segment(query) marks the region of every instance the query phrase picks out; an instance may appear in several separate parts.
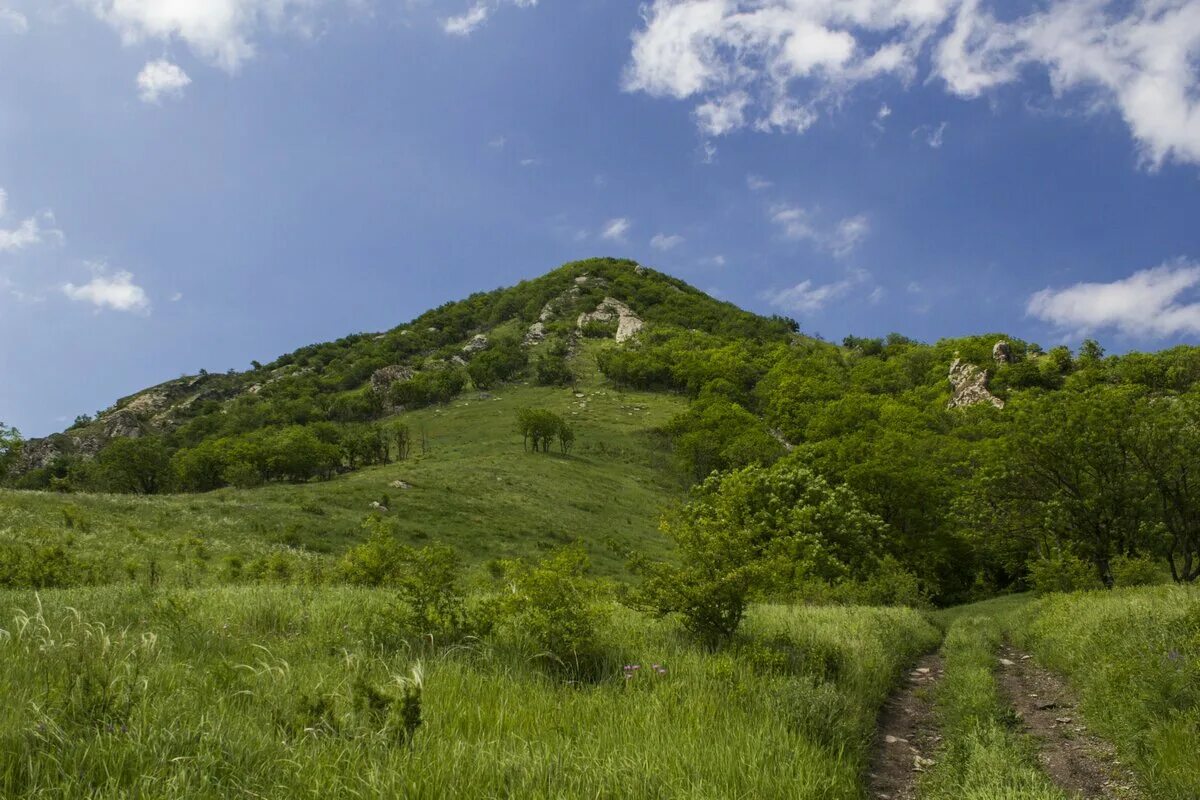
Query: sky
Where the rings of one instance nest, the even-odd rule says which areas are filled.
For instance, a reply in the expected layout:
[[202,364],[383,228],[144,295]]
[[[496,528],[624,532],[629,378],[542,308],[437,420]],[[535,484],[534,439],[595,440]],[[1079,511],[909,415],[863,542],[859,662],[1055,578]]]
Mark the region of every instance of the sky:
[[0,421],[42,436],[141,388],[187,373],[246,368],[307,344],[393,327],[438,304],[540,275],[566,261],[603,255],[634,258],[750,310],[793,316],[805,331],[833,340],[900,332],[922,340],[998,331],[1048,346],[1096,337],[1108,350],[1157,349],[1200,339],[1200,0],[138,0],[0,0]]

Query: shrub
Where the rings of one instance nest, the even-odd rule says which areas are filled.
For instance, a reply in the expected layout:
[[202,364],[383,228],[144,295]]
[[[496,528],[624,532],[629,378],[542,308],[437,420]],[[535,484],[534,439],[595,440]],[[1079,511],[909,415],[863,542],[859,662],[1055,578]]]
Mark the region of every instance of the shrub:
[[463,630],[465,621],[464,604],[459,584],[462,576],[461,562],[453,548],[442,546],[414,548],[400,542],[397,522],[373,514],[363,525],[370,535],[366,542],[348,551],[339,565],[339,574],[345,580],[354,584],[392,588],[411,609],[415,623],[420,626],[422,634],[455,634]]
[[504,562],[504,574],[509,589],[491,601],[483,610],[488,622],[519,639],[523,639],[542,655],[573,675],[595,674],[601,652],[597,635],[606,615],[597,583],[588,577],[589,559],[581,546],[558,549],[534,565],[521,561]]
[[1110,567],[1115,587],[1129,587],[1155,585],[1168,582],[1169,577],[1164,571],[1160,562],[1147,555],[1119,556],[1111,560]]
[[1068,551],[1058,550],[1029,564],[1029,583],[1036,593],[1042,594],[1100,589],[1104,587],[1091,564]]

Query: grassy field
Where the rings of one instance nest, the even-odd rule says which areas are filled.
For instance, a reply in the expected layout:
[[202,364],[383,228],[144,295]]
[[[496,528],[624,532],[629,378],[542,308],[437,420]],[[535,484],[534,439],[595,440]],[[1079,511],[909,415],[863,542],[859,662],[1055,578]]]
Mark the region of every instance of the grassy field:
[[[417,643],[396,626],[387,591],[291,587],[233,587],[149,593],[139,589],[111,587],[0,595],[0,765],[0,797],[350,797],[857,798],[876,709],[908,661],[937,642],[938,633],[913,610],[758,608],[738,646],[714,656],[684,642],[673,626],[614,608],[602,636],[606,661],[599,680],[578,684],[546,670],[534,654],[507,640],[469,641],[439,651]],[[420,726],[410,730],[400,698],[419,679]],[[623,666],[640,665],[627,680]]]
[[1016,628],[1015,638],[1030,648],[1041,662],[1068,677],[1079,694],[1082,711],[1093,729],[1117,745],[1119,752],[1140,778],[1147,797],[1157,800],[1193,800],[1200,797],[1200,587],[1167,586],[1051,596],[1030,605],[1025,623]]
[[[225,489],[206,494],[144,497],[125,495],[61,495],[0,490],[0,543],[62,544],[77,557],[97,564],[101,578],[109,580],[131,576],[144,581],[152,561],[165,582],[192,587],[232,579],[255,559],[271,558],[274,564],[326,562],[363,538],[362,522],[374,502],[384,502],[412,545],[435,541],[453,546],[472,563],[536,553],[577,540],[586,543],[598,574],[624,575],[623,551],[661,552],[664,540],[656,533],[661,510],[683,496],[684,486],[667,467],[670,456],[648,433],[684,409],[685,399],[661,393],[624,392],[601,384],[586,351],[575,361],[582,378],[576,390],[513,385],[487,393],[469,392],[448,405],[401,415],[418,439],[424,434],[429,450],[423,454],[419,441],[410,460],[361,470],[324,482],[270,485],[252,490]],[[516,410],[525,406],[554,410],[575,423],[579,437],[571,455],[525,453],[514,425]],[[398,480],[412,488],[393,488]]]

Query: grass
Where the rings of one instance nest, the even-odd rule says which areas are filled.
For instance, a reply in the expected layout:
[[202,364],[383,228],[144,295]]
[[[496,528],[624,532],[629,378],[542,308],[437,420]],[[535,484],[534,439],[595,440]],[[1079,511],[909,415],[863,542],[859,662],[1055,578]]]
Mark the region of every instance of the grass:
[[1031,605],[1023,624],[1014,631],[1019,642],[1032,650],[1040,662],[1066,676],[1079,695],[1081,709],[1091,729],[1114,743],[1124,761],[1136,771],[1146,795],[1157,800],[1194,800],[1200,796],[1200,587],[1164,586],[1049,596]]
[[[380,590],[258,586],[156,592],[114,587],[0,594],[0,760],[0,797],[367,797],[858,798],[874,713],[907,662],[938,639],[935,629],[913,610],[758,608],[738,646],[718,654],[706,653],[680,638],[675,627],[616,607],[602,636],[606,665],[598,682],[574,685],[543,669],[537,658],[504,640],[470,641],[436,650],[408,639],[396,626],[391,596]],[[372,691],[393,698],[415,671],[420,675],[422,724],[408,743],[385,704],[363,701]],[[631,681],[622,676],[625,663],[645,665]],[[648,668],[654,662],[668,667],[663,676]]]
[[[592,366],[589,342],[574,364],[581,375],[578,391],[522,385],[504,386],[486,394],[470,391],[448,405],[401,415],[418,438],[424,433],[430,448],[422,455],[419,440],[409,461],[365,469],[324,482],[276,484],[250,490],[225,489],[205,494],[145,497],[126,495],[61,495],[0,490],[0,543],[63,543],[76,557],[95,564],[102,578],[145,577],[152,561],[167,583],[187,586],[211,584],[234,577],[238,563],[279,555],[326,563],[363,538],[361,525],[373,502],[388,498],[390,514],[413,545],[429,542],[452,545],[470,563],[535,554],[574,541],[585,542],[598,574],[624,576],[624,552],[635,549],[657,555],[666,546],[656,530],[662,509],[683,496],[684,487],[667,468],[670,456],[648,433],[685,408],[685,398],[657,393],[621,391],[604,385]],[[524,406],[546,408],[564,415],[576,425],[579,437],[572,455],[524,453],[514,426],[516,410]],[[405,481],[411,489],[392,488],[395,481]]]

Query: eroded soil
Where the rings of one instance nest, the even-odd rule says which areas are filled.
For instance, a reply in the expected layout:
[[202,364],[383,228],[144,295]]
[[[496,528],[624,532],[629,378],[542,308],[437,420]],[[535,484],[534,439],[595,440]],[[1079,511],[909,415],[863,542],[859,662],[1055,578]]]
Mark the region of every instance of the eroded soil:
[[1139,797],[1132,774],[1121,767],[1111,745],[1090,734],[1075,710],[1075,699],[1061,678],[1036,664],[1030,655],[1007,644],[1001,648],[997,680],[1003,695],[1012,706],[1025,731],[1033,736],[1039,745],[1039,757],[1044,770],[1055,783],[1074,796],[1088,800],[1128,800]]
[[887,702],[880,717],[869,774],[869,796],[878,800],[916,800],[915,788],[919,774],[934,763],[932,759],[940,741],[936,731],[933,708],[933,688],[944,673],[941,660],[937,654],[924,656],[909,673],[904,687]]

